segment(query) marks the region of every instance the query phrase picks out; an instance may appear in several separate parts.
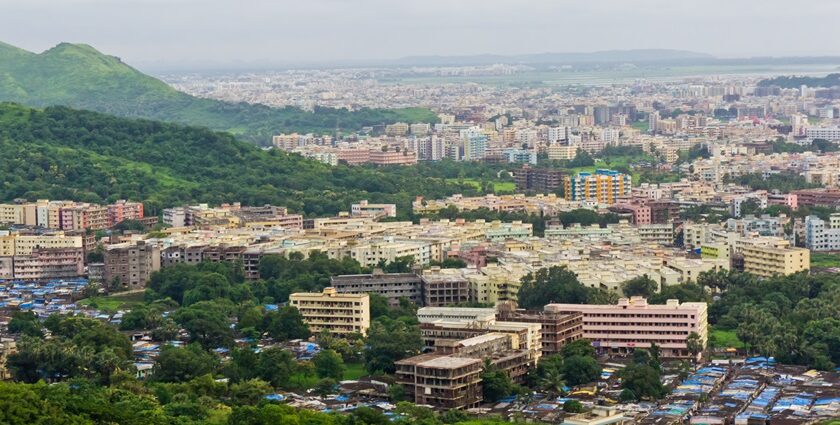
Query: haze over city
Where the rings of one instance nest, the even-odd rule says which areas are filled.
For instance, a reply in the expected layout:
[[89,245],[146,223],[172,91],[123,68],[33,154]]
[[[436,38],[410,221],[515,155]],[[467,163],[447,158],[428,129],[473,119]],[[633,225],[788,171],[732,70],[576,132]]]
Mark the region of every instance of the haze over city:
[[836,25],[835,2],[828,0],[807,0],[794,3],[780,0],[757,2],[713,0],[700,3],[658,0],[625,1],[621,0],[526,0],[513,2],[493,0],[423,1],[364,0],[255,1],[207,0],[42,0],[22,1],[1,0],[0,40],[39,52],[63,41],[86,43],[116,54],[132,65],[155,67],[238,67],[307,64],[364,63],[417,55],[514,54],[662,48],[694,51],[724,57],[840,55],[838,44],[824,41],[840,39],[840,26]]
[[839,1],[519,0],[296,0],[0,0],[0,425],[840,425],[840,48]]

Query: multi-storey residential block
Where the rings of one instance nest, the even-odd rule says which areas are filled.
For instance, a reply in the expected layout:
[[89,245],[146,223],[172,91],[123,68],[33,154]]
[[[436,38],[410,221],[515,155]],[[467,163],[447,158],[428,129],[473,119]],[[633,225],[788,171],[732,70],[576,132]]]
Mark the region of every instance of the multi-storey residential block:
[[600,204],[614,204],[619,197],[630,195],[631,189],[631,180],[630,176],[616,171],[600,169],[592,173],[580,173],[573,177],[566,175],[565,182],[565,196],[567,200],[580,201],[589,201],[596,202]]
[[334,287],[338,293],[353,293],[358,294],[375,293],[388,299],[389,305],[397,307],[403,298],[417,305],[422,305],[421,278],[413,273],[384,273],[379,269],[375,269],[372,274],[333,276],[330,280],[330,286]]
[[462,409],[476,407],[482,400],[481,376],[483,363],[482,359],[441,355],[432,353],[405,359],[395,362],[396,372],[396,380],[404,389],[406,398],[416,404],[429,405],[446,409]]
[[513,305],[505,303],[498,306],[497,317],[498,322],[513,322],[536,323],[540,324],[541,340],[541,356],[559,354],[562,347],[568,343],[583,338],[583,315],[579,313],[557,313],[545,311],[533,311],[521,309],[515,309]]
[[662,245],[673,245],[674,241],[674,228],[673,224],[649,224],[638,226],[639,235],[642,241],[654,243]]
[[424,272],[421,277],[422,281],[424,306],[444,306],[454,304],[471,302],[470,287],[470,283],[458,270],[433,268],[434,269]]
[[533,168],[526,166],[514,172],[514,180],[518,191],[523,192],[552,193],[562,186],[565,174],[561,170]]
[[704,345],[708,336],[707,321],[707,303],[681,303],[677,300],[668,300],[666,304],[660,305],[648,304],[646,299],[641,297],[621,298],[617,305],[547,304],[544,311],[556,313],[571,312],[583,313],[583,336],[592,342],[597,351],[616,355],[627,354],[638,348],[648,348],[653,344],[659,345],[662,357],[677,358],[692,357],[685,342],[691,333],[696,333]]
[[410,129],[410,125],[406,123],[399,122],[399,123],[390,124],[385,127],[385,131],[386,135],[391,136],[402,136],[407,135]]
[[60,210],[60,228],[63,230],[86,230],[84,229],[99,230],[109,228],[109,220],[108,209],[102,206],[91,204],[77,204],[69,207],[62,207]]
[[26,256],[31,254],[34,250],[39,249],[78,248],[83,248],[83,242],[81,236],[72,236],[68,235],[63,232],[55,232],[38,234],[36,233],[31,234],[18,232],[0,231],[0,257],[13,256]]
[[0,381],[7,380],[11,380],[13,377],[10,370],[7,367],[7,361],[9,357],[17,352],[17,348],[16,341],[11,338],[0,338]]
[[840,208],[840,189],[829,188],[827,189],[808,189],[798,190],[793,192],[797,197],[797,202],[799,206],[817,206],[835,208]]
[[397,211],[395,204],[371,204],[366,200],[362,200],[357,203],[351,205],[351,216],[358,217],[356,216],[365,217],[396,217]]
[[15,279],[29,279],[34,280],[72,278],[82,276],[84,272],[84,257],[82,248],[36,248],[28,255],[17,256],[13,257]]
[[771,246],[745,245],[739,250],[743,256],[744,264],[744,271],[758,276],[769,277],[776,275],[783,276],[803,271],[809,270],[810,266],[810,253],[808,249],[803,248]]
[[840,141],[840,126],[833,127],[809,127],[805,128],[805,134],[807,138],[812,139],[823,139],[831,141]]
[[160,250],[156,245],[148,244],[144,241],[136,241],[110,245],[106,247],[104,255],[104,267],[103,280],[109,285],[115,282],[129,289],[140,289],[144,287],[150,278],[152,273],[160,269],[161,265],[161,259]]
[[831,214],[828,221],[823,220],[816,216],[808,216],[805,220],[805,241],[806,247],[812,251],[840,251],[840,214]]
[[567,160],[571,160],[575,158],[577,153],[578,148],[577,146],[563,145],[555,143],[548,146],[547,151],[548,159],[554,161]]
[[528,149],[511,148],[503,150],[503,158],[509,163],[526,163],[536,165],[538,161],[537,156],[537,152],[532,149]]
[[129,202],[125,200],[119,200],[113,204],[107,206],[109,228],[125,220],[141,220],[144,216],[143,202]]
[[290,295],[289,304],[298,309],[313,335],[325,330],[337,336],[344,337],[353,333],[366,334],[370,324],[370,303],[368,294],[339,294],[335,288],[327,287],[320,293],[295,293]]

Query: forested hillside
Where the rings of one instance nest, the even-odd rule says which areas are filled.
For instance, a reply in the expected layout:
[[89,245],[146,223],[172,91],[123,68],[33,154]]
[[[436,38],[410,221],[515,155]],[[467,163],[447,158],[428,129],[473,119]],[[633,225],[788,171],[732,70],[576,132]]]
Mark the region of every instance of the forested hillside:
[[94,202],[128,199],[145,201],[150,212],[154,213],[164,207],[191,202],[219,203],[240,201],[248,206],[269,203],[288,206],[291,210],[309,215],[325,215],[348,209],[350,204],[364,198],[374,202],[396,203],[401,212],[408,212],[414,196],[419,194],[435,198],[455,193],[476,194],[474,186],[421,175],[418,167],[403,168],[396,172],[370,167],[329,166],[291,154],[275,150],[266,151],[237,140],[231,135],[203,129],[153,121],[119,118],[94,112],[55,107],[38,110],[12,104],[0,104],[0,173],[3,177],[0,187],[0,199],[29,198],[71,199]]
[[810,87],[829,87],[840,86],[840,73],[833,73],[822,77],[796,76],[781,76],[773,78],[761,80],[758,84],[760,86],[778,86],[782,88],[799,88],[803,85]]
[[437,119],[434,113],[425,108],[347,110],[343,109],[319,108],[312,112],[290,107],[280,109],[261,105],[225,102],[199,98],[177,91],[163,82],[142,73],[122,62],[119,58],[102,54],[88,45],[62,43],[40,54],[34,53],[0,42],[0,101],[9,101],[36,107],[59,105],[96,111],[124,117],[146,118],[204,127],[231,132],[244,140],[260,144],[268,144],[272,135],[287,132],[305,132],[330,133],[338,127],[343,130],[357,130],[364,126],[397,122],[433,122]]

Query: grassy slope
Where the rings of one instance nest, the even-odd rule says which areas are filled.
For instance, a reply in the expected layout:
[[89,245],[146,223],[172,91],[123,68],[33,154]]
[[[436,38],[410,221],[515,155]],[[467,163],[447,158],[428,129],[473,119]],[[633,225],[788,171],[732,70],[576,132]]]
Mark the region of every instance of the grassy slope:
[[99,297],[87,298],[79,301],[79,304],[88,306],[92,305],[101,310],[109,312],[115,312],[118,310],[128,310],[144,303],[144,292],[134,292],[136,293],[120,294]]
[[337,125],[343,130],[356,130],[364,126],[400,121],[411,122],[436,122],[436,115],[425,108],[409,108],[394,110],[365,110],[350,112],[345,110],[324,108],[312,113],[295,108],[272,108],[260,105],[238,104],[198,98],[177,91],[161,81],[140,72],[122,62],[119,58],[102,54],[88,45],[62,43],[40,54],[35,54],[0,42],[0,101],[10,101],[37,107],[60,105],[92,110],[125,117],[147,118],[200,126],[232,132],[249,141],[267,144],[271,135],[283,132],[332,132]]
[[745,345],[737,336],[735,330],[729,330],[717,329],[713,327],[709,333],[714,337],[716,347],[725,348],[732,348],[741,349],[745,347]]

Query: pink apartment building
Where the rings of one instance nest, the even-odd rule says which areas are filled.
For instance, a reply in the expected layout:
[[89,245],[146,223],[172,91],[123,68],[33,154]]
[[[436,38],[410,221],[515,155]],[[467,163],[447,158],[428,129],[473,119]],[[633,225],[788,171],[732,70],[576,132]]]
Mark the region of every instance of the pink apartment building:
[[617,305],[551,304],[546,305],[544,311],[549,312],[566,313],[579,312],[583,314],[583,337],[590,340],[599,353],[621,355],[630,353],[636,348],[649,348],[653,342],[660,347],[660,356],[668,358],[686,358],[691,357],[686,345],[686,340],[692,332],[697,333],[704,344],[707,340],[707,304],[702,302],[689,302],[680,304],[678,300],[668,300],[664,305],[648,304],[644,297],[621,298]]

